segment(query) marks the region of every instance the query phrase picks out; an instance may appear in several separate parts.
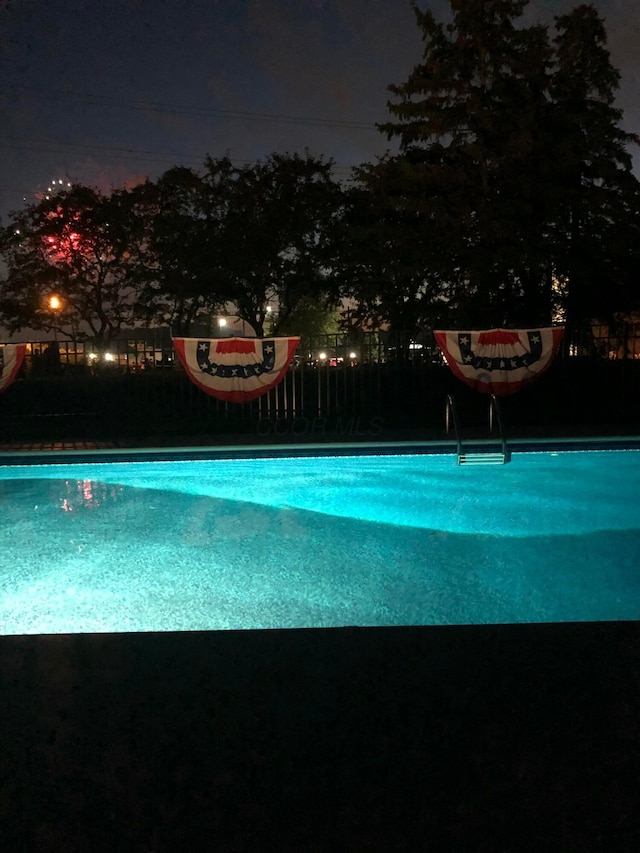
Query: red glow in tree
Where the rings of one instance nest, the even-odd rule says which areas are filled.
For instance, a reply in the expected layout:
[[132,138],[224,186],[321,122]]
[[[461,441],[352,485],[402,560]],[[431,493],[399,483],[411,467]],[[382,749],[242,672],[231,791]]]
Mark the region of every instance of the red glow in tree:
[[[130,196],[126,191],[117,191],[107,196],[87,187],[74,185],[39,201],[14,216],[13,223],[2,233],[2,247],[10,273],[2,287],[0,308],[5,322],[12,331],[28,326],[38,329],[71,329],[74,336],[93,338],[106,346],[121,328],[134,324],[138,291],[132,283],[131,258],[135,250],[137,229],[131,213]],[[63,306],[59,312],[51,312],[47,298],[54,293],[61,296]]]

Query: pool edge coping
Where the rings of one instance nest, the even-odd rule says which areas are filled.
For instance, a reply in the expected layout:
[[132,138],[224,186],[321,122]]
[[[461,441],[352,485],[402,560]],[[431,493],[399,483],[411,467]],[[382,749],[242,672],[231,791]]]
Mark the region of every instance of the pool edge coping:
[[[278,458],[332,456],[456,454],[456,442],[452,440],[426,440],[422,441],[350,442],[295,444],[171,446],[39,449],[35,450],[0,451],[0,467],[16,465],[144,461],[200,461],[216,459]],[[610,450],[640,450],[640,436],[622,436],[534,438],[515,438],[508,441],[510,452]],[[468,448],[485,448],[496,445],[495,439],[469,439],[464,442]]]

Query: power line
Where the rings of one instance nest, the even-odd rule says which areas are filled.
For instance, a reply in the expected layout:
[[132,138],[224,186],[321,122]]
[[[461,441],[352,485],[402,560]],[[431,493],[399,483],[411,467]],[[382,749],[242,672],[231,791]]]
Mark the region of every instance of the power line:
[[216,108],[192,107],[141,99],[125,101],[110,96],[81,92],[71,92],[53,89],[40,89],[15,83],[11,88],[23,91],[33,96],[59,100],[69,100],[93,106],[129,109],[137,111],[188,116],[235,119],[273,123],[282,123],[355,130],[378,131],[376,123],[356,120],[333,119],[265,112],[230,110]]

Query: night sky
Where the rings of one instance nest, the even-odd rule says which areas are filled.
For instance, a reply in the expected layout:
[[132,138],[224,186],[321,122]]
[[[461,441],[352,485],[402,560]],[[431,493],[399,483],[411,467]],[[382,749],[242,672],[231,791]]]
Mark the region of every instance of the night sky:
[[[374,159],[390,147],[385,137],[375,129],[375,122],[387,120],[387,84],[402,82],[421,58],[421,39],[408,0],[55,0],[0,0],[0,217],[34,199],[54,178],[79,181],[105,190],[157,176],[175,163],[200,168],[207,153],[217,157],[228,153],[235,162],[252,162],[273,152],[309,152],[335,159],[337,178],[347,177],[351,166]],[[640,3],[636,0],[599,0],[595,5],[606,19],[613,62],[623,75],[618,105],[625,110],[624,128],[640,133]],[[524,20],[545,22],[577,5],[573,0],[531,0]],[[445,0],[424,0],[441,19],[450,7]],[[635,155],[636,171],[640,171],[640,154]]]

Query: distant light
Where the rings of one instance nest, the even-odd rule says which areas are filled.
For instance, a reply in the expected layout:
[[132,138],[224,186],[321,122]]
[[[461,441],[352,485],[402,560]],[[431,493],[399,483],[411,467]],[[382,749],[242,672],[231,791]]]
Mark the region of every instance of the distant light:
[[61,301],[58,296],[52,295],[49,300],[49,306],[53,311],[58,310],[61,306]]
[[321,352],[319,355],[320,360],[326,360],[327,356],[328,355],[324,352]]
[[221,327],[223,327],[227,325],[227,320],[224,318],[219,318],[218,321],[218,325]]
[[349,353],[349,358],[351,359],[355,359],[357,356],[357,354],[353,351]]
[[89,360],[94,361],[98,359],[98,354],[94,352],[92,352],[88,354],[88,356]]
[[104,356],[105,361],[111,362],[115,360],[114,354],[107,352]]

